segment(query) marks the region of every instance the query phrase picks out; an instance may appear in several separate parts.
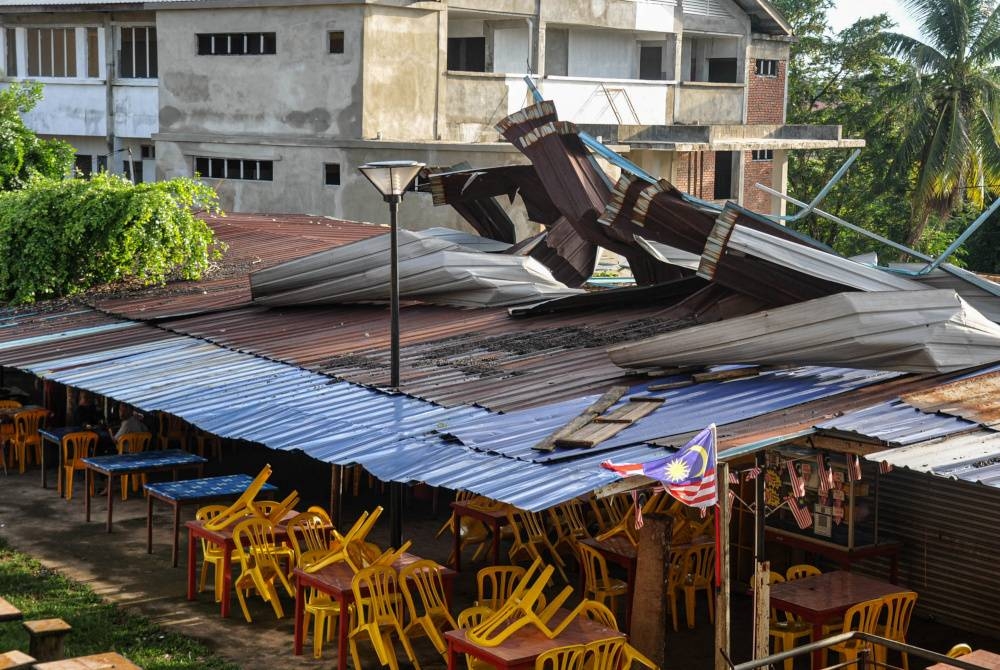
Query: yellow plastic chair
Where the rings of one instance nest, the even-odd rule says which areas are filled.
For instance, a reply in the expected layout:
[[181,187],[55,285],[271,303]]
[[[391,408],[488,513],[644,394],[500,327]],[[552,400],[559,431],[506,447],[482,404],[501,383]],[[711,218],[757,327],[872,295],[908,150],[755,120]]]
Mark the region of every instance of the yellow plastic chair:
[[254,588],[262,598],[271,605],[279,620],[284,614],[275,583],[279,581],[290,597],[295,593],[279,563],[275,551],[275,543],[273,525],[265,519],[251,517],[237,524],[234,530],[234,542],[242,571],[235,583],[238,598],[247,622],[253,622],[246,604],[245,594]]
[[578,501],[569,501],[548,509],[556,535],[553,545],[557,551],[563,548],[572,556],[577,557],[577,541],[590,537],[582,507]]
[[713,592],[714,574],[715,548],[713,544],[703,544],[689,549],[685,552],[680,564],[681,571],[675,584],[675,591],[683,591],[685,599],[685,609],[686,621],[688,628],[694,628],[697,591],[704,591],[708,605],[709,621],[714,623],[714,596]]
[[[438,530],[435,535],[435,539],[439,538],[443,533],[453,531],[455,514],[455,510],[452,510],[451,514]],[[457,490],[455,493],[455,502],[467,502],[471,500],[475,497],[475,494],[469,491],[461,490]]]
[[493,610],[499,609],[508,599],[519,581],[525,575],[525,568],[518,566],[491,566],[480,569],[477,573],[477,595],[476,604],[487,607]]
[[[613,630],[620,630],[614,613],[604,604],[596,600],[586,599],[581,603],[580,614],[593,621]],[[624,648],[624,661],[622,665],[622,670],[628,670],[635,661],[650,670],[660,670],[659,666],[626,641]]]
[[821,569],[809,564],[798,564],[789,567],[786,571],[785,575],[786,581],[792,581],[816,575],[822,574]]
[[[308,568],[310,572],[318,570],[328,565],[346,560],[356,572],[370,562],[371,557],[364,555],[367,547],[364,541],[384,509],[379,505],[370,513],[366,511],[361,514],[346,534],[342,535],[335,529],[331,531],[333,538],[330,543],[330,550],[325,557]],[[354,555],[349,555],[350,551]]]
[[614,525],[596,535],[595,539],[602,541],[618,535],[625,535],[633,546],[638,546],[638,541],[637,532],[635,528],[635,507],[634,503],[630,503],[626,508],[623,514]]
[[[812,635],[812,625],[798,619],[793,615],[770,608],[769,636],[773,641],[773,653],[793,650],[801,639],[810,640]],[[787,580],[781,574],[773,571],[769,573],[769,584],[781,583]],[[793,670],[795,660],[790,658],[784,661],[784,670]]]
[[21,402],[11,399],[4,399],[0,401],[0,409],[17,409],[23,406]]
[[309,506],[306,511],[322,519],[323,523],[332,529],[333,525],[332,519],[326,509],[317,505]]
[[513,564],[522,553],[532,560],[545,560],[542,555],[543,548],[552,559],[564,581],[569,581],[563,568],[565,563],[556,551],[549,540],[541,516],[534,513],[508,507],[508,524],[512,531],[512,537],[513,543],[509,551],[509,558]]
[[[324,640],[329,643],[333,640],[336,627],[341,612],[339,603],[329,595],[310,586],[307,590],[304,611],[303,630],[309,631],[311,617],[313,621],[313,654],[316,659],[322,659],[322,649]],[[327,549],[306,550],[299,557],[299,567],[306,568],[325,557]]]
[[[884,596],[882,600],[885,610],[885,625],[880,628],[878,633],[881,637],[902,643],[906,643],[906,636],[918,595],[916,592],[906,591]],[[886,667],[887,647],[880,645],[875,646],[876,659],[880,667]],[[899,652],[901,656],[903,670],[909,670],[907,652]]]
[[41,455],[42,443],[38,430],[45,427],[49,412],[45,409],[28,409],[17,413],[14,417],[15,432],[14,439],[14,446],[15,456],[19,466],[19,473],[24,474],[29,456],[33,455],[36,462],[41,462]]
[[626,642],[624,637],[615,637],[590,642],[584,645],[584,654],[582,667],[586,670],[619,670],[624,667],[625,652]]
[[398,601],[395,595],[398,591],[396,572],[390,566],[376,565],[361,570],[352,578],[352,588],[355,598],[355,623],[348,637],[352,661],[356,669],[362,668],[358,653],[358,639],[368,637],[382,666],[388,665],[392,670],[400,670],[392,640],[393,635],[398,637],[415,669],[419,670],[418,660],[410,642],[402,627]]
[[584,586],[583,597],[593,599],[603,603],[609,603],[612,611],[616,610],[617,599],[620,595],[628,597],[628,587],[625,581],[610,576],[605,558],[595,549],[585,544],[579,544],[578,549],[581,568],[584,579]]
[[328,550],[329,544],[327,537],[330,525],[324,521],[323,516],[312,511],[306,511],[298,514],[290,519],[286,524],[287,534],[292,547],[296,565],[303,568],[301,559],[302,555],[310,551],[321,552],[325,555]]
[[[3,468],[5,475],[7,472],[8,460],[13,454],[13,449],[9,454],[7,450],[8,445],[13,445],[15,432],[13,420],[8,422],[0,423],[0,464]],[[15,400],[0,400],[0,409],[17,409],[22,407],[21,403]]]
[[584,661],[584,645],[567,645],[545,651],[536,658],[535,663],[535,670],[582,670]]
[[[465,630],[478,625],[486,618],[493,614],[493,610],[485,606],[477,605],[465,609],[460,612],[457,618],[458,628]],[[475,658],[467,654],[465,654],[467,670],[486,670],[496,667],[491,664],[483,660]]]
[[[61,445],[65,485],[65,493],[67,501],[72,499],[73,487],[74,472],[85,470],[86,466],[82,463],[81,459],[94,455],[98,439],[97,434],[91,431],[79,431],[68,433],[61,438]],[[92,496],[94,487],[93,479],[91,479],[90,487]]]
[[283,499],[279,501],[269,500],[252,500],[246,505],[253,515],[263,518],[274,524],[280,523],[289,513],[294,511],[295,506],[299,501],[299,495],[296,489],[294,490]]
[[[224,553],[223,548],[202,538],[201,547],[203,560],[201,570],[198,592],[204,592],[206,584],[209,564],[214,568],[214,590],[216,603],[221,601],[223,586]],[[214,518],[226,510],[228,506],[217,504],[199,507],[195,515],[196,520],[204,522]]]
[[267,463],[255,477],[245,491],[228,507],[220,514],[205,522],[205,528],[209,530],[221,530],[244,519],[250,512],[248,506],[258,494],[272,472],[271,466]]
[[[464,551],[467,546],[477,546],[472,558],[473,561],[477,560],[489,544],[491,537],[489,531],[485,525],[477,519],[462,516],[460,526],[460,538],[459,551]],[[455,558],[453,548],[449,556],[448,563],[453,564]]]
[[168,449],[172,443],[176,442],[179,449],[187,450],[188,430],[188,425],[183,419],[168,413],[162,411],[158,413],[158,423],[159,427],[158,436],[158,443],[159,449]]
[[[152,436],[150,432],[135,432],[133,433],[126,433],[120,436],[117,441],[117,450],[119,454],[132,453],[139,453],[148,449]],[[127,500],[128,492],[128,482],[130,476],[132,492],[137,492],[140,479],[144,485],[147,480],[147,475],[122,475],[120,479],[122,501]]]
[[947,652],[946,656],[950,658],[957,658],[972,652],[972,649],[970,645],[965,643],[960,643],[955,645]]
[[[884,605],[882,598],[877,598],[856,604],[846,611],[841,633],[858,631],[876,635],[879,621]],[[853,639],[822,649],[822,666],[826,668],[828,651],[838,652],[843,658],[844,665],[848,667],[854,667],[860,654],[863,649],[871,649],[871,643],[858,639]]]
[[399,578],[409,614],[409,622],[404,629],[404,633],[409,636],[422,630],[430,640],[438,652],[444,655],[448,647],[443,637],[444,632],[458,628],[458,625],[448,609],[443,583],[438,565],[433,561],[424,559],[413,562],[400,571]]

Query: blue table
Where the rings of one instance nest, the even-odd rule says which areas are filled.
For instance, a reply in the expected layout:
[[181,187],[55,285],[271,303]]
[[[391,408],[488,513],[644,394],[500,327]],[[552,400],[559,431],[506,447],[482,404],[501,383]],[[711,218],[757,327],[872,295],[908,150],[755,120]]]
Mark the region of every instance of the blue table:
[[74,432],[93,432],[97,434],[99,441],[105,439],[111,440],[110,433],[104,427],[90,428],[75,426],[43,428],[38,431],[42,441],[40,465],[41,469],[41,488],[47,488],[47,484],[45,460],[45,443],[49,442],[55,445],[57,454],[57,492],[63,496],[63,468],[61,442],[65,435]]
[[[152,510],[154,497],[173,506],[173,527],[172,566],[178,567],[178,555],[180,508],[187,503],[202,503],[236,498],[244,492],[253,481],[253,477],[243,474],[232,475],[148,484],[144,485],[147,495],[147,553],[152,554]],[[261,490],[262,495],[273,494],[279,489],[275,486],[266,482]]]
[[[147,474],[162,471],[172,471],[175,479],[178,469],[197,468],[200,475],[206,458],[177,449],[169,450],[148,451],[115,455],[89,457],[80,460],[86,467],[86,477],[84,493],[85,509],[85,519],[89,523],[91,502],[90,489],[94,472],[106,475],[110,478],[116,476]],[[112,532],[113,488],[110,479],[107,488],[107,532]]]

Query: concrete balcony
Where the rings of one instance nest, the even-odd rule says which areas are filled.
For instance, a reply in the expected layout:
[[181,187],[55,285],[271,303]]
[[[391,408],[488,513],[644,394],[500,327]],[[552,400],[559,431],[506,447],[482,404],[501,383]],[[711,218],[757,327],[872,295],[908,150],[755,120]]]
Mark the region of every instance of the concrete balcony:
[[674,122],[681,124],[707,125],[726,124],[741,124],[744,117],[745,83],[684,82],[678,86],[678,105]]
[[[43,135],[91,137],[106,137],[108,117],[106,88],[104,82],[99,80],[72,80],[68,81],[48,80],[44,82],[43,97],[36,108],[25,116],[25,122],[32,130]],[[114,133],[119,137],[148,138],[158,130],[158,92],[156,80],[144,80],[138,83],[114,83],[115,117]]]

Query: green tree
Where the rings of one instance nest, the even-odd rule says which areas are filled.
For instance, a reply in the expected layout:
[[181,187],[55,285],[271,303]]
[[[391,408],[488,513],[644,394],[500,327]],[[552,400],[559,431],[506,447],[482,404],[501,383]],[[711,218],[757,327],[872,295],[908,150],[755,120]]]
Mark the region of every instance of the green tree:
[[75,151],[72,146],[63,141],[41,139],[23,123],[22,115],[32,110],[41,98],[41,84],[32,82],[27,84],[14,83],[4,90],[0,90],[0,191],[19,188],[35,173],[55,178],[70,174],[73,168]]
[[216,245],[211,228],[194,214],[198,211],[219,212],[216,193],[206,185],[186,178],[134,185],[121,177],[102,173],[89,180],[45,177],[36,173],[19,190],[0,192],[0,301],[23,303],[77,293],[101,284],[124,281],[146,285],[160,283],[170,278],[197,279],[208,269],[221,252],[221,245]]
[[920,239],[934,214],[946,221],[950,213],[961,209],[966,200],[981,209],[989,198],[994,197],[1000,184],[1000,70],[996,67],[1000,53],[1000,8],[982,0],[906,0],[905,5],[926,36],[924,42],[895,32],[886,34],[888,46],[907,66],[902,79],[886,90],[879,102],[880,117],[898,125],[901,134],[899,148],[893,162],[895,174],[911,174],[913,179],[911,223],[906,242],[913,245]]

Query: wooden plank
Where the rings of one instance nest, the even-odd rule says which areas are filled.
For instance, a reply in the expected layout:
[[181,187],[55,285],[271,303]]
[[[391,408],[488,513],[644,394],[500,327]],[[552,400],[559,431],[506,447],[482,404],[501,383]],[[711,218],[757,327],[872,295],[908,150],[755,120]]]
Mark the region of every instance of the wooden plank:
[[625,386],[614,386],[607,391],[581,414],[534,446],[534,450],[551,451],[555,448],[557,439],[568,436],[590,423],[594,418],[602,414],[619,400],[629,389]]
[[668,383],[654,384],[647,387],[647,391],[659,391],[676,389],[678,388],[682,388],[693,385],[696,382],[692,379],[686,379]]
[[651,413],[663,404],[663,399],[645,397],[633,399],[607,415],[595,417],[590,423],[571,434],[557,439],[554,444],[565,447],[592,447],[614,436],[639,419]]
[[697,373],[692,375],[692,380],[698,383],[712,381],[721,381],[756,376],[760,374],[760,367],[751,367],[749,368],[741,368],[711,372]]

